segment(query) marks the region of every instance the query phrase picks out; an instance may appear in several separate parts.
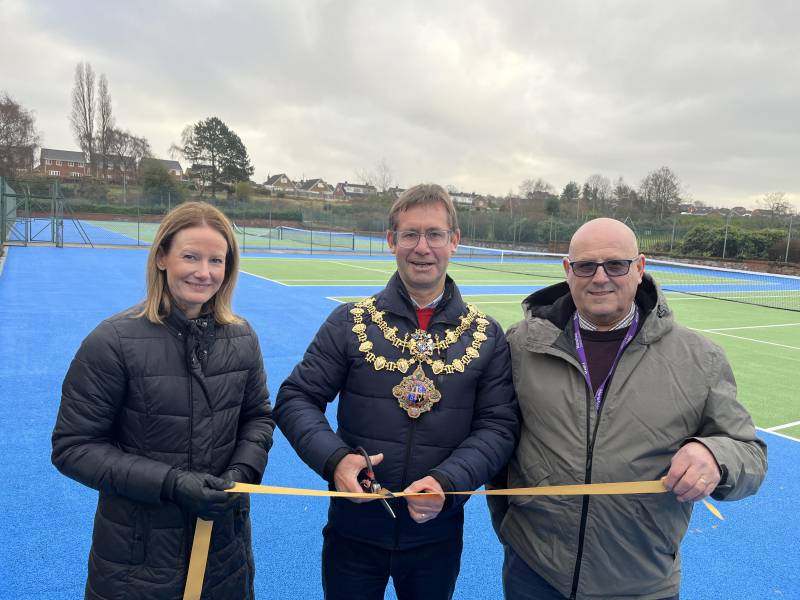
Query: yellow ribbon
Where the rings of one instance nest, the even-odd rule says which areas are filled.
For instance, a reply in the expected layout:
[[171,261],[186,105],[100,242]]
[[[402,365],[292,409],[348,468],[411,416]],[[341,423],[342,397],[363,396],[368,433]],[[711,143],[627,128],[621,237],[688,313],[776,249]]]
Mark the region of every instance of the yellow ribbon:
[[[661,480],[649,481],[568,485],[452,492],[444,492],[453,495],[512,496],[581,495],[655,494],[667,492]],[[205,571],[213,523],[198,519],[193,543],[183,600],[199,600]],[[376,495],[372,493],[345,492],[236,483],[228,492],[237,493],[371,499],[375,499]],[[397,492],[390,495],[394,497],[404,497],[430,495],[436,495],[432,492]],[[704,499],[703,504],[718,518],[724,519],[718,510]]]

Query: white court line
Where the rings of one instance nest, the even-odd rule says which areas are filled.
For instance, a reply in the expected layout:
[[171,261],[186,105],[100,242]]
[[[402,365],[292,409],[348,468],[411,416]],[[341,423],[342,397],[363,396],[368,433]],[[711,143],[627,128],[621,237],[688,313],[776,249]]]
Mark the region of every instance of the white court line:
[[258,278],[286,287],[290,287],[290,286],[280,281],[275,280],[265,277],[264,276],[255,274],[245,270],[240,269],[240,272],[243,273],[250,275],[254,277]]
[[707,331],[716,332],[733,330],[748,329],[773,328],[777,327],[800,326],[800,323],[788,323],[786,324],[775,324],[767,325],[751,326],[747,326],[724,328],[717,328],[705,330]]
[[345,302],[336,298],[336,297],[327,296],[324,298],[338,303],[341,304],[345,303]]
[[771,431],[767,429],[759,427],[756,427],[757,430],[765,432],[770,434],[776,436],[795,442],[800,442],[800,439],[795,438],[778,432]]
[[706,329],[699,329],[693,328],[695,331],[707,333],[748,341],[779,347],[795,350],[800,350],[800,347],[791,346],[777,343],[770,342],[729,334],[718,332],[714,330]]
[[769,428],[766,428],[766,430],[774,433],[776,431],[789,428],[800,425],[800,420],[784,424],[783,424]]
[[330,260],[332,261],[325,261],[330,263],[348,267],[356,268],[360,269],[377,272],[388,275],[393,271],[384,270],[350,264],[343,262]]

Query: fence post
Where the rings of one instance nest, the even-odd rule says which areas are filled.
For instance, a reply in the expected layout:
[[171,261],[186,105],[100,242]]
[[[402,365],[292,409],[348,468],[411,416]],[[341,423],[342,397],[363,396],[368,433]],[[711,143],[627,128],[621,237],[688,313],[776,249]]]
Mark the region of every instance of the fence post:
[[7,216],[5,192],[5,178],[0,176],[0,244],[4,244],[6,242],[7,228]]
[[792,230],[793,214],[790,214],[789,229],[788,229],[786,249],[784,263],[788,263],[789,252],[790,248],[791,234]]
[[677,217],[674,217],[673,221],[673,225],[671,238],[670,247],[670,255],[671,253],[672,255],[675,238],[675,234],[676,228]]
[[726,250],[728,233],[728,229],[730,217],[730,213],[729,213],[726,219],[725,226],[724,238],[722,255],[722,259],[724,259],[726,255]]

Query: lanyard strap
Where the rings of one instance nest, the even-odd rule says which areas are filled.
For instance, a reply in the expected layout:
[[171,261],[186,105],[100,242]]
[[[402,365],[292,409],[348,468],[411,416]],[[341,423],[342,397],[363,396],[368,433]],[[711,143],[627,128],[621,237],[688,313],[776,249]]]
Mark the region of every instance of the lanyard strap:
[[605,388],[614,372],[622,354],[627,346],[630,344],[637,331],[639,320],[639,311],[636,309],[631,323],[622,341],[612,364],[607,375],[597,390],[593,390],[589,369],[588,361],[580,333],[580,318],[577,311],[574,313],[573,320],[574,333],[576,349],[578,356],[587,385],[593,392],[595,403],[595,409],[599,412],[603,397]]

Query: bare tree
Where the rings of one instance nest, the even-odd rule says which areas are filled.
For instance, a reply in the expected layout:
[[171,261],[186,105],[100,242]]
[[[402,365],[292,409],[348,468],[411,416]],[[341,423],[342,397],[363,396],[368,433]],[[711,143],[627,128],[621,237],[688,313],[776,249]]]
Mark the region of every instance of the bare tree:
[[36,129],[33,113],[27,110],[6,93],[0,96],[0,176],[12,175],[17,169],[32,169],[34,149],[39,145],[39,135]]
[[787,215],[791,212],[792,206],[790,202],[786,198],[785,192],[775,191],[766,194],[756,202],[762,209],[770,211],[772,216],[782,216]]
[[366,170],[356,169],[355,174],[358,180],[367,185],[372,185],[381,194],[386,193],[392,186],[394,182],[393,174],[391,168],[385,159],[382,157],[372,170]]
[[593,174],[587,178],[583,188],[584,194],[584,200],[589,203],[593,212],[604,211],[607,206],[612,195],[612,190],[610,180],[606,177],[599,174]]
[[72,108],[70,119],[74,133],[80,147],[87,155],[87,159],[90,166],[90,170],[94,170],[95,162],[94,143],[95,145],[94,128],[96,107],[95,88],[95,75],[90,63],[81,62],[76,66],[73,91],[72,92]]
[[665,213],[675,209],[680,204],[683,193],[683,186],[677,175],[667,165],[649,173],[642,181],[640,185],[640,195],[646,206],[655,208],[659,214],[659,218],[663,218]]
[[136,136],[127,131],[123,131],[115,128],[111,128],[108,133],[107,146],[107,152],[108,158],[119,164],[123,173],[133,173],[142,159],[152,155],[149,143],[145,138]]
[[535,179],[525,179],[520,185],[519,190],[520,196],[529,199],[533,198],[538,193],[554,193],[554,187],[548,182],[541,178],[537,178]]
[[105,74],[101,74],[97,94],[97,116],[96,120],[97,136],[97,145],[100,155],[101,174],[105,177],[108,158],[110,136],[114,126],[114,118],[112,112],[112,103]]

